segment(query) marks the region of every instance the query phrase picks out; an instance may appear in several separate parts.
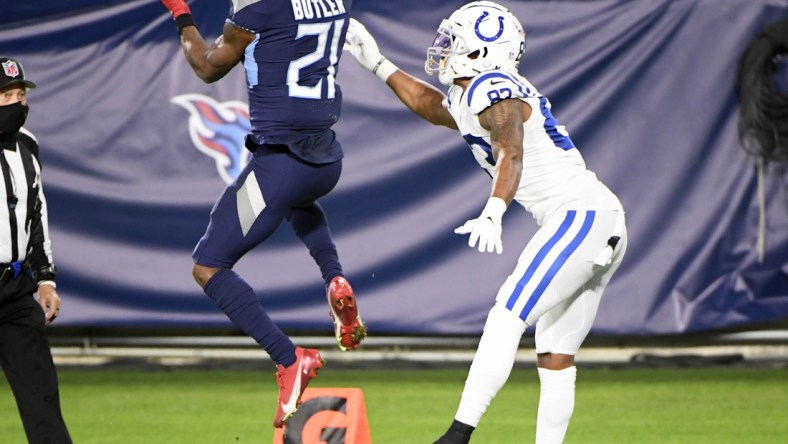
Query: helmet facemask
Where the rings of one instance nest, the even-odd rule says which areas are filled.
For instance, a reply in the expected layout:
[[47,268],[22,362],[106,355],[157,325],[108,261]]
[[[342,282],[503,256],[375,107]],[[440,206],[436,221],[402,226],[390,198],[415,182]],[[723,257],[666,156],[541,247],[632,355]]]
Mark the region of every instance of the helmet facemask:
[[432,75],[437,72],[441,83],[445,85],[451,85],[454,78],[458,77],[452,68],[451,59],[455,56],[460,56],[467,54],[468,50],[461,40],[452,33],[451,25],[447,20],[443,20],[438,29],[438,33],[433,42],[432,46],[428,48],[428,56],[425,62],[425,71],[428,75]]

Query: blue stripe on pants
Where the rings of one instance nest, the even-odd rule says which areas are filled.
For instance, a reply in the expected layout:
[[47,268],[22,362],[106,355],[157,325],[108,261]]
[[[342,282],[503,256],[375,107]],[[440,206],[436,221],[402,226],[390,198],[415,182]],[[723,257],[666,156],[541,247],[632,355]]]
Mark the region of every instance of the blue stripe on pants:
[[587,211],[586,217],[580,230],[575,237],[558,256],[555,261],[550,267],[527,302],[520,315],[521,319],[525,320],[548,286],[555,276],[571,255],[579,246],[589,233],[595,218],[595,211]]
[[572,210],[567,212],[567,215],[555,234],[546,242],[538,252],[520,280],[519,280],[506,304],[506,308],[511,311],[522,292],[524,287],[532,277],[536,270],[549,252],[566,233],[573,222],[576,215],[576,211]]

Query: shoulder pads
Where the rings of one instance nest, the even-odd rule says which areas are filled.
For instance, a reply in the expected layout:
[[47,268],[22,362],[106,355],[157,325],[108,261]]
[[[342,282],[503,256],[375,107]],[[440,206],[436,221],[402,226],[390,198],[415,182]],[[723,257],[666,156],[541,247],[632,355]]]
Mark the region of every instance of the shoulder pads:
[[499,101],[511,98],[521,98],[528,97],[531,93],[530,89],[513,75],[504,71],[489,71],[481,74],[473,78],[469,84],[467,90],[468,92],[465,99],[470,110],[477,115]]

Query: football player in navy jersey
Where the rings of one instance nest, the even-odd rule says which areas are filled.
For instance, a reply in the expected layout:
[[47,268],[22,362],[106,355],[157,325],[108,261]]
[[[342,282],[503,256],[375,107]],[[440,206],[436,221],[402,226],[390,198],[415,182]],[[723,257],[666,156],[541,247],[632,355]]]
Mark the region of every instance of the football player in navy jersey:
[[458,234],[470,234],[468,244],[482,252],[502,252],[502,215],[514,200],[534,216],[540,228],[523,250],[513,271],[499,288],[494,306],[489,312],[453,423],[435,444],[466,444],[498,390],[503,386],[512,369],[520,339],[528,326],[536,325],[535,338],[538,371],[541,387],[536,429],[537,444],[562,443],[573,410],[576,373],[574,357],[592,325],[604,289],[622,261],[627,241],[623,209],[617,197],[589,170],[570,137],[552,114],[550,103],[517,69],[525,47],[525,32],[516,17],[501,5],[488,1],[475,1],[462,6],[440,25],[424,67],[428,74],[438,73],[440,82],[449,87],[447,95],[402,71],[380,54],[376,41],[360,23],[352,19],[345,48],[364,67],[381,78],[407,107],[431,123],[459,130],[480,166],[493,178],[491,189],[485,190],[487,202],[479,217],[466,222],[454,231]]
[[367,333],[359,315],[353,291],[343,272],[325,215],[317,200],[332,190],[338,182],[342,165],[342,149],[331,127],[340,118],[341,92],[335,78],[349,21],[348,5],[341,0],[252,0],[233,2],[221,36],[211,45],[203,39],[184,0],[161,0],[171,13],[178,29],[184,54],[197,76],[208,84],[220,79],[241,61],[246,72],[252,132],[246,137],[246,145],[253,153],[252,159],[235,181],[226,188],[213,208],[206,232],[194,250],[193,276],[205,292],[234,323],[263,347],[277,365],[279,397],[273,426],[281,428],[296,410],[306,386],[324,364],[318,350],[297,347],[269,318],[251,287],[231,269],[244,254],[267,239],[283,220],[287,220],[319,266],[326,285],[326,294],[334,324],[334,332],[341,350],[356,349]]

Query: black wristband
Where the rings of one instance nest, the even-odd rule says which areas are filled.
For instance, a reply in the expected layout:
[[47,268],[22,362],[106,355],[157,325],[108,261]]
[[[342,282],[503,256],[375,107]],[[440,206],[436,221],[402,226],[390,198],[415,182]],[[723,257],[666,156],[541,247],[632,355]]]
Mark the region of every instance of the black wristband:
[[386,57],[382,56],[381,57],[380,59],[372,69],[371,72],[374,74],[376,74],[378,70],[382,63],[387,60]]
[[197,26],[193,19],[192,15],[189,13],[185,13],[187,14],[182,14],[175,18],[175,23],[178,30],[180,34],[183,28],[189,26]]
[[32,277],[36,282],[44,280],[50,280],[54,281],[57,275],[57,267],[53,264],[47,264],[47,265],[35,267],[36,266],[30,267]]

